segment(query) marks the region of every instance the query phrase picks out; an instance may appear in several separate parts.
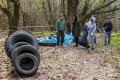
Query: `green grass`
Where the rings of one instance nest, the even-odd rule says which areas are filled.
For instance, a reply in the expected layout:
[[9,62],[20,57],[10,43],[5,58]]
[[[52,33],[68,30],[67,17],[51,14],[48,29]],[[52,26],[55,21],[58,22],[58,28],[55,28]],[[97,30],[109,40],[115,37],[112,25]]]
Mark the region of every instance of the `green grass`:
[[[111,44],[114,49],[118,50],[118,52],[120,52],[119,49],[120,51],[120,33],[114,33],[112,34],[113,38],[112,36]],[[115,56],[117,56],[117,58],[110,58],[109,60],[112,64],[113,62],[113,66],[114,65],[116,69],[120,69],[120,58],[119,60],[120,56],[120,53],[117,53]]]
[[120,49],[120,33],[113,33],[112,36],[113,36],[111,42],[111,43],[113,46],[113,48],[118,49]]
[[53,32],[45,31],[43,32],[34,32],[32,33],[38,34],[49,35]]

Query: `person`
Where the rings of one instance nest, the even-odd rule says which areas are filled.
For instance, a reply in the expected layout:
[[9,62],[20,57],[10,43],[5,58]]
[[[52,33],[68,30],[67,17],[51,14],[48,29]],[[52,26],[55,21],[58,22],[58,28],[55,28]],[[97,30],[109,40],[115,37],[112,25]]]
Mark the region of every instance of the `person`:
[[68,34],[71,34],[71,20],[70,17],[66,23],[66,27],[67,27]]
[[76,44],[75,47],[78,47],[79,40],[80,34],[80,23],[77,17],[77,15],[74,15],[73,18],[73,23],[72,32],[75,39]]
[[92,18],[91,21],[91,22],[89,26],[88,27],[88,34],[87,38],[88,44],[89,45],[88,48],[90,48],[90,44],[89,41],[91,36],[92,42],[92,50],[94,50],[94,40],[96,28],[96,24]]
[[87,31],[88,30],[88,26],[87,22],[84,26],[84,31]]
[[103,26],[104,32],[104,36],[105,44],[103,45],[106,45],[107,43],[107,36],[108,38],[108,45],[109,43],[110,45],[111,36],[113,25],[110,19],[110,17],[107,17],[106,24],[105,22]]
[[[94,15],[92,15],[91,18],[96,24],[96,30],[97,28],[97,21]],[[96,45],[96,35],[94,35],[94,42]]]
[[66,28],[66,24],[64,20],[64,15],[62,14],[61,13],[59,17],[61,18],[58,19],[56,23],[56,27],[57,39],[57,46],[59,46],[60,36],[61,38],[61,46],[63,46],[64,40],[64,32]]
[[90,18],[86,19],[85,25],[86,23],[88,27],[91,22],[89,19]]

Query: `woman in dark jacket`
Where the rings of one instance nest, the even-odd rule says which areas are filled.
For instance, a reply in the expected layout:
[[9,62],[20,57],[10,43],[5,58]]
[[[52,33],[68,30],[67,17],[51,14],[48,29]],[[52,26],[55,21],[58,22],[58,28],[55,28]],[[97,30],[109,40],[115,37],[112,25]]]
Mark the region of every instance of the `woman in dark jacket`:
[[79,40],[80,34],[80,23],[77,17],[77,15],[74,15],[73,18],[73,23],[72,32],[76,42],[76,47],[78,47]]

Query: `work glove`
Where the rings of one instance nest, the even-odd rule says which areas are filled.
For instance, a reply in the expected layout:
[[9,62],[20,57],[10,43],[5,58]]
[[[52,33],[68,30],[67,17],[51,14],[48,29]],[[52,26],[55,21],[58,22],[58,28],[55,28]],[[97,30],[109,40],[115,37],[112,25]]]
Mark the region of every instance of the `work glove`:
[[105,31],[107,28],[108,27],[105,27]]
[[104,30],[104,27],[101,28]]
[[93,37],[93,32],[91,34]]

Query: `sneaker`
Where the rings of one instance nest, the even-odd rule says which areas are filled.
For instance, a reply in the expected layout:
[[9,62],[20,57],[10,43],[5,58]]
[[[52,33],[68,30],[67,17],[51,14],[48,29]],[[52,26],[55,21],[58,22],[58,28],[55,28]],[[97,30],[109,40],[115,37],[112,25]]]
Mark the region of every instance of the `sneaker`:
[[108,42],[108,45],[110,45],[110,42]]
[[75,46],[78,47],[78,45]]
[[73,45],[73,47],[79,47],[77,45]]
[[107,43],[103,44],[106,45],[106,44]]
[[90,46],[86,47],[89,48],[90,48]]

